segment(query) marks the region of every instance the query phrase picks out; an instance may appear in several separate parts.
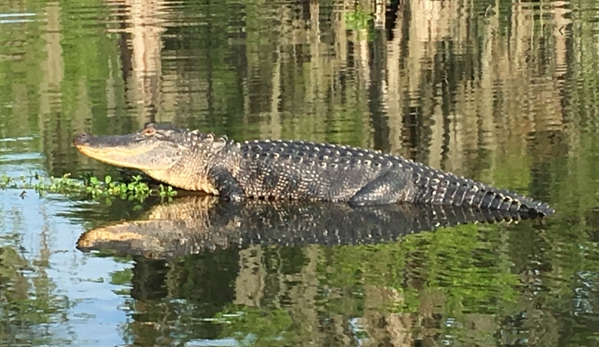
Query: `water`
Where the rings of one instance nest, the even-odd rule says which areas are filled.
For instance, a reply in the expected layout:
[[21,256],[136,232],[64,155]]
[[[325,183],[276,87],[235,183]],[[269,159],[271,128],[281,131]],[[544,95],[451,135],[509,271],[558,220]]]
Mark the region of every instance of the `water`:
[[158,254],[91,252],[76,247],[83,234],[121,220],[142,218],[151,205],[138,210],[128,202],[104,203],[52,195],[40,197],[33,191],[0,190],[0,339],[4,345],[160,346],[305,345],[347,346],[464,345],[596,345],[599,337],[598,168],[599,139],[598,6],[592,1],[495,2],[491,1],[310,1],[229,1],[214,3],[199,1],[88,1],[48,2],[26,1],[0,3],[0,173],[16,176],[77,174],[91,170],[101,176],[108,168],[77,153],[70,143],[75,133],[113,134],[134,131],[149,121],[169,122],[222,134],[235,139],[280,138],[335,142],[383,150],[549,202],[558,213],[545,221],[451,226],[370,244],[268,243],[206,248],[164,259]]

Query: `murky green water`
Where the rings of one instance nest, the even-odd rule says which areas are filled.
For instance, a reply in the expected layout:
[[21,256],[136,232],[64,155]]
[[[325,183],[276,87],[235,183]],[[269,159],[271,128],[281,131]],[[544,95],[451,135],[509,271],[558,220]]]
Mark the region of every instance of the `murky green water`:
[[203,247],[161,258],[161,252],[108,254],[76,249],[81,236],[117,220],[141,218],[150,205],[139,211],[127,202],[103,203],[51,195],[40,197],[33,191],[0,190],[0,339],[3,345],[168,346],[258,345],[263,346],[409,346],[466,345],[597,346],[599,337],[599,187],[599,10],[594,1],[493,2],[489,1],[342,1],[74,1],[52,2],[26,1],[0,3],[0,173],[12,176],[55,175],[92,170],[101,176],[108,168],[78,154],[71,144],[73,135],[81,131],[103,134],[131,132],[149,121],[169,122],[223,134],[235,139],[278,138],[326,141],[379,149],[547,201],[558,210],[555,217],[542,221],[454,226],[359,245],[348,241],[335,245],[309,239],[298,242],[236,242],[237,246]]

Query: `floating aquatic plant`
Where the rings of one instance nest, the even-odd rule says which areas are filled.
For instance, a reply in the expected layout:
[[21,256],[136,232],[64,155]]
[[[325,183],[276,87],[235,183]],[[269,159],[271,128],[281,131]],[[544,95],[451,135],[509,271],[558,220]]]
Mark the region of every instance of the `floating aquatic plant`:
[[36,173],[29,176],[22,175],[17,177],[12,177],[6,174],[0,174],[0,189],[15,189],[22,190],[21,196],[23,197],[26,191],[31,189],[42,195],[49,193],[68,195],[85,195],[90,197],[95,200],[102,198],[117,198],[142,201],[150,196],[158,196],[162,198],[170,199],[178,193],[170,186],[160,184],[156,187],[150,187],[139,175],[133,176],[131,182],[120,182],[113,180],[111,176],[107,175],[102,179],[92,175],[85,176],[80,179],[72,178],[70,174],[66,174],[61,177],[53,177],[43,178]]

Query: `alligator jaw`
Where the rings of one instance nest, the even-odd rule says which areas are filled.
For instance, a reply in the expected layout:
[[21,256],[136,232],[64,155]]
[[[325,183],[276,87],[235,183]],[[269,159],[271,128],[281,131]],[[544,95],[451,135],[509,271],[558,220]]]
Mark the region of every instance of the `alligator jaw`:
[[78,151],[87,156],[102,162],[119,167],[137,169],[146,172],[151,171],[168,170],[176,161],[179,150],[175,147],[145,137],[139,133],[132,133],[134,134],[110,136],[93,136],[86,134],[80,134],[76,136],[73,142]]

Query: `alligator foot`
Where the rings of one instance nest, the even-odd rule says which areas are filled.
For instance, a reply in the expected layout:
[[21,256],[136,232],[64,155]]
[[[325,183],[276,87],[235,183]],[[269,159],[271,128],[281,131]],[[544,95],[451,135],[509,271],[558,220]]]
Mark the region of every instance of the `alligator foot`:
[[245,199],[245,193],[240,185],[230,172],[225,169],[218,167],[214,167],[210,172],[210,174],[214,180],[217,190],[224,201],[240,202]]

